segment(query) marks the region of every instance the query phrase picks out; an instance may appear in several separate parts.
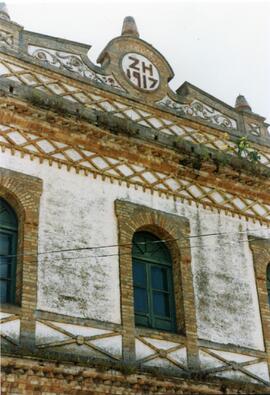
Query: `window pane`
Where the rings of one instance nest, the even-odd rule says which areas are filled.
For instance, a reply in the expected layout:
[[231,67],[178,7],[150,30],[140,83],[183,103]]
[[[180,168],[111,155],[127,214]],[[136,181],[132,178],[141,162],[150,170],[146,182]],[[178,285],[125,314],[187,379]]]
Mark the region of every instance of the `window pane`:
[[170,317],[170,313],[169,302],[168,294],[165,294],[161,292],[158,292],[154,291],[153,294],[153,310],[155,315],[163,316],[166,317]]
[[167,271],[167,270],[156,266],[152,266],[151,270],[151,274],[152,288],[156,289],[165,290],[167,291],[168,290]]
[[8,255],[10,254],[11,242],[11,236],[7,234],[3,233],[0,233],[0,255]]
[[11,266],[6,264],[2,264],[1,262],[0,269],[0,276],[1,278],[5,278],[10,277],[10,272]]
[[0,283],[0,302],[3,303],[4,303],[8,301],[7,298],[7,281],[5,281],[1,280]]
[[143,287],[146,287],[146,271],[145,264],[137,261],[136,260],[133,264],[133,277],[134,285],[139,285]]
[[13,210],[9,205],[4,199],[0,198],[0,222],[1,226],[5,227],[12,228],[15,230],[17,230],[17,219],[16,215]]
[[147,313],[148,311],[147,292],[145,289],[138,288],[134,288],[134,299],[135,311],[138,312]]
[[167,247],[159,238],[152,234],[147,232],[141,231],[143,232],[138,232],[134,234],[133,241],[133,246],[132,253],[134,257],[141,257],[144,259],[157,262],[158,263],[167,265],[171,265],[171,259],[169,251]]

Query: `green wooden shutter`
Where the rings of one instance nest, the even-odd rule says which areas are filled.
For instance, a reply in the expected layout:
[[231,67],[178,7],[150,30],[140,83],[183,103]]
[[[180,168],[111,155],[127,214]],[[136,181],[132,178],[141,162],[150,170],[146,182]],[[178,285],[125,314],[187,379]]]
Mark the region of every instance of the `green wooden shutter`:
[[16,287],[16,269],[17,239],[18,228],[17,217],[14,211],[4,199],[0,198],[0,303],[15,303]]
[[151,233],[147,232],[138,232],[134,234],[132,253],[133,275],[134,301],[135,321],[136,325],[168,331],[175,331],[176,327],[175,320],[175,309],[173,285],[172,270],[172,260],[167,246]]

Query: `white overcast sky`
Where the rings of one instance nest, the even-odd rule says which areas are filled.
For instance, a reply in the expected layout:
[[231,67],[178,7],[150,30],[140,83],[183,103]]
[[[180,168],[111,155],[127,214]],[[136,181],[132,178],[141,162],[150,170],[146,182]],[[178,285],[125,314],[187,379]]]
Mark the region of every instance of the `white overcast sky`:
[[239,93],[244,95],[255,112],[267,118],[270,124],[270,1],[250,1],[238,0],[230,1],[214,0],[210,1],[200,0],[157,1],[143,0],[132,1],[96,0],[75,1],[45,0],[26,1],[22,0],[11,0],[6,2],[12,20],[22,25],[28,30],[85,43],[92,46],[88,56],[94,64],[100,52],[113,37],[120,36],[123,18],[128,15],[134,16],[140,33],[140,37],[151,44],[163,54],[174,70],[175,76],[169,85],[175,91],[185,80],[225,102],[233,106]]

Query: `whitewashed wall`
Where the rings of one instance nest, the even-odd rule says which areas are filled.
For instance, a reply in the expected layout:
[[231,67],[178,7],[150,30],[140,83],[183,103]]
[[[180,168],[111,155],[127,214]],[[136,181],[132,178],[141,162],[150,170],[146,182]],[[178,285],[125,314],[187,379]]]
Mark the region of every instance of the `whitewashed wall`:
[[[209,233],[228,232],[224,235],[191,239],[192,251],[192,266],[197,310],[198,330],[200,338],[222,343],[229,343],[264,350],[261,325],[251,252],[246,241],[246,234],[237,234],[248,229],[256,229],[255,236],[270,236],[269,231],[262,229],[258,223],[254,224],[227,216],[178,202],[132,188],[106,182],[52,166],[25,158],[4,153],[0,157],[0,166],[6,168],[42,178],[44,183],[40,211],[39,252],[69,248],[117,244],[117,223],[114,211],[114,200],[125,199],[132,202],[188,218],[190,222],[192,235],[201,235]],[[96,258],[96,255],[104,255],[117,254],[117,248],[107,248],[98,250],[44,255],[40,256],[38,270],[38,309],[79,317],[90,318],[117,323],[121,323],[118,256]],[[74,256],[81,259],[62,259]]]

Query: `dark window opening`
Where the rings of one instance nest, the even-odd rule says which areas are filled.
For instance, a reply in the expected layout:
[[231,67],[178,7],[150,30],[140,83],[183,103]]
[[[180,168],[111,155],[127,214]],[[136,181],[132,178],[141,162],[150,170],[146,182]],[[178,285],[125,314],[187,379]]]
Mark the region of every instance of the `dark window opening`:
[[135,325],[169,331],[176,331],[175,306],[173,288],[172,265],[172,259],[169,251],[165,243],[149,232],[142,231],[135,233],[133,239],[132,254],[133,276],[134,299],[135,321]]
[[14,211],[10,206],[4,199],[0,198],[0,303],[15,303],[16,287],[16,261],[18,233],[18,224],[17,217]]
[[267,267],[267,285],[268,299],[268,303],[270,307],[270,262]]

